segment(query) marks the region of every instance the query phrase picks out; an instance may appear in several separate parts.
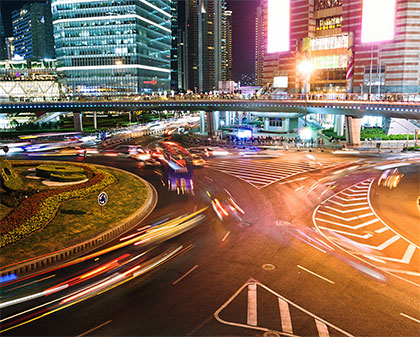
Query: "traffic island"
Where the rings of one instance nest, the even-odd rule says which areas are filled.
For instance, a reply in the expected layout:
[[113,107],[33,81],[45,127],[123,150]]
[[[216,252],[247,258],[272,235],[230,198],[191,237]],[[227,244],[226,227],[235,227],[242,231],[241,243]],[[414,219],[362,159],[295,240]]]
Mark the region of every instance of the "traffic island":
[[[108,242],[137,224],[152,211],[156,203],[156,192],[148,183],[133,174],[120,170],[96,165],[65,163],[70,179],[60,168],[57,174],[57,166],[63,166],[63,162],[38,162],[16,161],[11,163],[13,171],[23,183],[20,190],[11,190],[2,185],[1,202],[2,218],[0,222],[2,235],[2,247],[0,251],[1,275],[11,273],[24,274],[73,258]],[[98,195],[102,192],[106,192],[108,198],[104,206],[98,205]],[[51,174],[56,184],[45,184],[46,180],[51,182]],[[72,181],[77,176],[80,182]]]

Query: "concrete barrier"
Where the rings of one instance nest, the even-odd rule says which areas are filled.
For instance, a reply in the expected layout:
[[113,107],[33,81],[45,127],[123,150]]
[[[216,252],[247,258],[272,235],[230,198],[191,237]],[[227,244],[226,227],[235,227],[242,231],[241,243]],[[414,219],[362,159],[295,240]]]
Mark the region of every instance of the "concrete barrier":
[[[114,169],[122,171],[127,174],[130,174],[138,179],[142,180],[146,185],[150,194],[150,196],[144,205],[128,218],[122,220],[119,224],[108,230],[90,239],[76,245],[45,255],[31,259],[21,263],[7,266],[3,269],[0,269],[0,276],[5,276],[13,274],[20,276],[31,274],[35,272],[43,271],[55,267],[61,263],[67,262],[102,246],[110,242],[114,239],[136,226],[148,216],[153,210],[157,203],[157,193],[154,187],[146,181],[132,173],[115,168]],[[102,165],[94,165],[98,166]]]

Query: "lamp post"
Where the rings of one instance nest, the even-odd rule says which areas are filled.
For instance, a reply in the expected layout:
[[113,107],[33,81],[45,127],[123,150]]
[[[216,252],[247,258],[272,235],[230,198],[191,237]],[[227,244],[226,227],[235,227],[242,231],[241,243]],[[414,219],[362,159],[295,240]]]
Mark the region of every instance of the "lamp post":
[[308,60],[304,60],[299,64],[298,68],[304,79],[304,83],[305,107],[305,115],[304,124],[305,128],[307,124],[307,97],[308,89],[307,89],[310,79],[311,72],[313,71],[314,67],[312,63]]

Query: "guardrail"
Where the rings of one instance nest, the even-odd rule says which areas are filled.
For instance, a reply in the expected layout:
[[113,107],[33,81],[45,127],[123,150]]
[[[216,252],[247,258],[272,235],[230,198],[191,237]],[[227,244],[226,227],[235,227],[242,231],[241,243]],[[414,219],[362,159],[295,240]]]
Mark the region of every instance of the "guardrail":
[[[120,170],[142,180],[145,183],[150,194],[150,197],[144,205],[134,214],[123,220],[116,226],[94,237],[79,244],[27,261],[8,266],[4,269],[0,269],[0,276],[5,276],[13,274],[20,276],[29,274],[52,267],[80,256],[100,247],[110,242],[115,238],[131,229],[143,220],[152,212],[156,205],[157,201],[157,192],[153,186],[136,175],[130,172]],[[118,170],[120,169],[114,168],[112,168]]]

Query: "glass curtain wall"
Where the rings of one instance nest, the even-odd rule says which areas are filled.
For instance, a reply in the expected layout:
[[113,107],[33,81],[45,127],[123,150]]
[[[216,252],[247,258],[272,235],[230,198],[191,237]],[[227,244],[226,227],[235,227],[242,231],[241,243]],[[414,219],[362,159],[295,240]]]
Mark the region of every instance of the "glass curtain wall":
[[67,82],[67,86],[70,95],[99,95],[110,96],[131,95],[164,91],[169,89],[170,79],[171,19],[170,0],[52,0],[52,8],[58,70],[63,72]]

